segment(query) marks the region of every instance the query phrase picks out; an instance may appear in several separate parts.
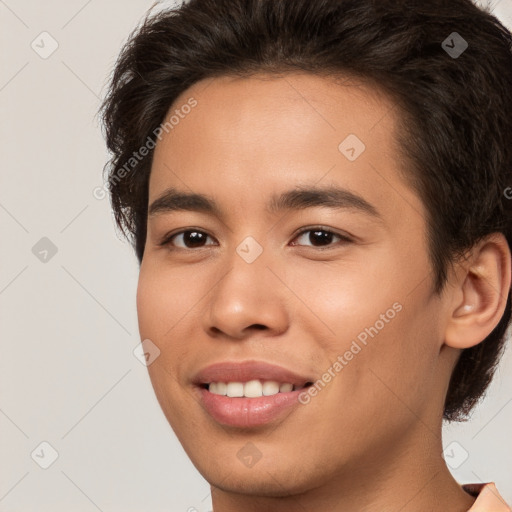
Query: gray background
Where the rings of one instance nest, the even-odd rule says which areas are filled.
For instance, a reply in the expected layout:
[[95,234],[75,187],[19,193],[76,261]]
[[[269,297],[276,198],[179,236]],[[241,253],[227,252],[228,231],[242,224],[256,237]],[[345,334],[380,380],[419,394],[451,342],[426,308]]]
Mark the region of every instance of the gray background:
[[[146,367],[132,354],[139,343],[135,302],[138,268],[134,253],[115,230],[108,199],[96,199],[92,190],[102,186],[102,168],[108,158],[96,113],[111,70],[121,46],[152,5],[150,1],[52,0],[0,0],[0,40],[3,61],[0,69],[1,165],[0,214],[3,248],[0,269],[0,308],[2,332],[0,363],[0,511],[185,511],[210,511],[209,486],[196,471],[170,429],[153,394]],[[460,483],[494,481],[507,502],[512,503],[512,352],[509,346],[485,401],[476,409],[471,422],[445,427],[443,443],[455,477]],[[494,1],[494,12],[512,29],[512,0]],[[52,449],[59,455],[46,470],[40,466],[52,462]],[[40,55],[50,51],[57,42],[58,48],[45,59]],[[174,4],[161,2],[163,8]]]

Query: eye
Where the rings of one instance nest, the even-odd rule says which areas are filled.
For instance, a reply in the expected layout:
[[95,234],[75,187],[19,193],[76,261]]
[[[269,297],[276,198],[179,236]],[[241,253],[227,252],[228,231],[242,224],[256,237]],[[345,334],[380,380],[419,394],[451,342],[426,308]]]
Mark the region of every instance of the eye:
[[[333,237],[338,239],[344,242],[351,242],[351,239],[349,237],[339,234],[333,232],[327,229],[324,229],[321,225],[316,227],[311,228],[304,230],[302,230],[299,234],[294,240],[298,240],[309,241],[313,247],[323,247],[327,246],[332,245]],[[292,245],[302,245],[301,243],[297,244],[293,243]]]
[[[180,248],[187,249],[191,249],[204,247],[204,243],[209,236],[202,231],[195,229],[190,229],[175,233],[171,235],[167,235],[164,239],[160,244],[162,246],[171,245]],[[180,243],[176,244],[174,240],[180,240]]]
[[[195,249],[202,248],[208,245],[215,245],[213,244],[205,244],[208,238],[213,239],[206,233],[197,229],[188,229],[172,234],[166,235],[159,245],[164,246],[170,246],[182,249]],[[348,243],[352,241],[349,237],[336,233],[321,226],[317,226],[312,228],[302,230],[293,240],[302,240],[302,243],[293,243],[290,245],[307,245],[306,241],[310,242],[312,247],[328,247],[333,245],[333,239],[338,239],[342,242]]]

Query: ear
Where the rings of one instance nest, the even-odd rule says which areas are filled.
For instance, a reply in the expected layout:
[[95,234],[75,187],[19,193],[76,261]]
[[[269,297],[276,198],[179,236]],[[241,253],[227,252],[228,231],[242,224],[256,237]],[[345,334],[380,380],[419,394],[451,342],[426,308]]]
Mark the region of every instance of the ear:
[[505,310],[511,284],[511,252],[505,237],[502,233],[493,233],[481,241],[472,248],[460,266],[453,279],[449,316],[445,332],[445,344],[451,347],[461,349],[468,348],[478,344],[489,335],[499,322]]

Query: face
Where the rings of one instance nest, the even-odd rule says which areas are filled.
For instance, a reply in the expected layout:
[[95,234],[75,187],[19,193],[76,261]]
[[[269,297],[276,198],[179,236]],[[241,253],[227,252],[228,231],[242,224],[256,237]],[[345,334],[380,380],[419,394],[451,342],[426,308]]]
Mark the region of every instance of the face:
[[[432,291],[432,277],[425,236],[425,208],[400,175],[402,165],[396,142],[394,105],[377,91],[352,81],[337,84],[326,78],[302,74],[279,77],[219,78],[197,83],[181,95],[169,111],[169,116],[181,113],[156,145],[150,179],[148,229],[137,294],[140,335],[157,346],[161,353],[147,368],[162,410],[195,466],[215,488],[272,496],[317,487],[324,482],[383,464],[406,439],[414,449],[424,449],[424,424],[437,424],[450,368],[442,360],[442,328],[438,319],[444,303]],[[170,192],[206,196],[202,201],[166,196]]]

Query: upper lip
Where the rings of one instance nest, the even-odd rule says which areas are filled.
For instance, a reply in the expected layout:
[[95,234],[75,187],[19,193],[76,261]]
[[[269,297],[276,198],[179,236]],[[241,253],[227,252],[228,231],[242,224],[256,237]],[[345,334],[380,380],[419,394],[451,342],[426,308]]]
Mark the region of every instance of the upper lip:
[[303,386],[309,382],[313,382],[313,378],[304,375],[300,375],[283,367],[277,365],[259,361],[249,360],[244,361],[235,361],[221,362],[210,365],[202,369],[194,376],[193,380],[196,385],[207,384],[214,382],[245,382],[256,379],[276,381],[280,383],[290,383],[296,386]]

